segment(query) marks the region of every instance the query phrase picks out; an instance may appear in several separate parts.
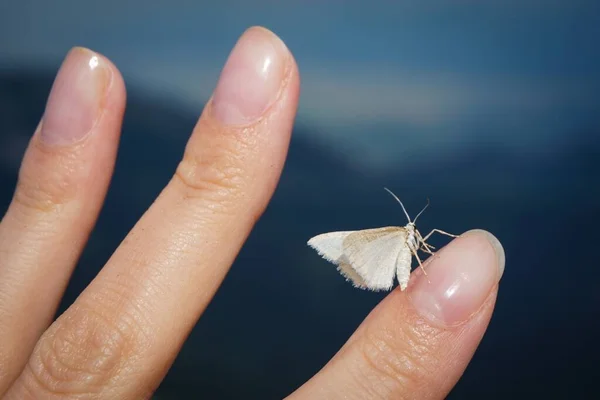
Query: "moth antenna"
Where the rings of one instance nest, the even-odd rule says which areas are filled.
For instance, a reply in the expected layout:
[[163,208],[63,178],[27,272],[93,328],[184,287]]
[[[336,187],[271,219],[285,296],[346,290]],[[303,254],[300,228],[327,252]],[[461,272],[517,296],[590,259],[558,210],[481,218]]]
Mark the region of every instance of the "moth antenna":
[[430,203],[429,198],[427,198],[427,203],[423,209],[418,213],[413,222],[414,223],[415,223],[417,219],[425,210],[429,205]]
[[406,216],[409,223],[411,223],[411,220],[405,208],[400,200],[392,191],[385,187],[383,188],[394,197],[401,206]]

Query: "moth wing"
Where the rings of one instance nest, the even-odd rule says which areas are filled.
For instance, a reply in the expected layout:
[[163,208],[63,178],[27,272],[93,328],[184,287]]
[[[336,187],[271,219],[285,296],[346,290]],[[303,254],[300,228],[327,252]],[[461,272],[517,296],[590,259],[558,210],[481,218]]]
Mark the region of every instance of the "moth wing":
[[397,264],[398,256],[404,248],[408,247],[406,243],[407,233],[403,227],[386,227],[352,232],[343,240],[343,254],[348,263],[364,281],[366,287],[374,291],[385,290],[389,290],[392,288],[397,269]]
[[331,232],[318,235],[310,239],[307,243],[308,245],[317,251],[317,253],[327,260],[333,263],[337,263],[343,254],[343,240],[355,231],[341,231],[339,232]]
[[350,264],[344,260],[342,260],[337,265],[337,269],[340,274],[345,277],[347,281],[351,282],[354,287],[364,289],[368,287],[366,282]]
[[409,247],[405,245],[405,247],[401,249],[396,262],[396,273],[400,288],[403,292],[406,288],[410,278],[412,259],[412,253]]
[[321,234],[310,239],[307,244],[311,247],[316,250],[318,254],[328,261],[336,265],[339,272],[343,276],[356,287],[362,288],[366,287],[364,279],[360,276],[346,260],[343,253],[343,242],[348,236],[357,231],[340,231]]

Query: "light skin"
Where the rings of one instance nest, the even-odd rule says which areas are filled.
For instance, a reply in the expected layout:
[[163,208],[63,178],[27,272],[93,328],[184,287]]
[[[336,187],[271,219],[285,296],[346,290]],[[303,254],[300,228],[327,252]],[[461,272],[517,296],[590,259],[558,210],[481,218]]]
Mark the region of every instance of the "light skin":
[[[43,116],[24,157],[14,198],[0,225],[0,397],[7,399],[148,399],[161,382],[191,330],[211,300],[277,185],[287,152],[299,96],[299,72],[293,56],[280,39],[266,29],[255,27],[244,32],[228,59],[215,90],[191,134],[181,162],[166,187],[113,254],[99,274],[66,311],[53,321],[59,301],[101,208],[112,173],[126,100],[123,78],[110,60],[88,49],[71,49],[58,73]],[[425,263],[429,281],[416,269],[406,291],[394,290],[378,305],[328,364],[320,372],[290,395],[289,399],[443,399],[463,373],[486,329],[493,310],[504,263],[502,247],[491,234],[476,229],[454,240]]]

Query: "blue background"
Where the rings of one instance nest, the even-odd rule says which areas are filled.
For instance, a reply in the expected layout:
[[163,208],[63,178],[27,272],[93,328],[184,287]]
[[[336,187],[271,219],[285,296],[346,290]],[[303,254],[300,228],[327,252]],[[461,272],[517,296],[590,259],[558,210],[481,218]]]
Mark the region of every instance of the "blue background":
[[6,0],[0,3],[0,209],[5,210],[11,198],[22,153],[41,115],[54,76],[67,50],[77,44],[104,53],[122,70],[128,87],[128,104],[117,166],[105,207],[60,308],[66,308],[93,277],[169,179],[182,154],[186,140],[216,82],[221,67],[238,36],[250,25],[264,25],[279,34],[297,58],[302,79],[300,108],[286,167],[272,202],[252,234],[206,314],[201,318],[155,398],[283,398],[319,370],[384,295],[355,290],[304,244],[308,238],[320,232],[405,224],[403,212],[382,187],[392,188],[414,216],[429,196],[432,205],[419,220],[421,232],[436,227],[453,232],[482,227],[497,235],[506,248],[507,263],[494,316],[484,340],[450,399],[561,398],[590,398],[600,396],[596,381],[600,356],[600,271],[597,258],[600,220],[600,51],[600,4],[594,1],[511,0],[486,2],[425,0],[418,2],[366,1],[228,1],[210,2],[138,0],[68,1]]

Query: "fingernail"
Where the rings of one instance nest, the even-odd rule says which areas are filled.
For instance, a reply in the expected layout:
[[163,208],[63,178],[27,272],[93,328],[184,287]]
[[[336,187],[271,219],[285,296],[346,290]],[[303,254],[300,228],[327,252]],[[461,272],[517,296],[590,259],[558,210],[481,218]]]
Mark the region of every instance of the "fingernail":
[[493,287],[500,279],[503,273],[505,260],[504,251],[498,240],[490,233],[479,230],[472,230],[454,240],[438,253],[426,267],[427,276],[421,275],[415,277],[416,281],[409,291],[409,296],[415,308],[424,316],[434,322],[449,326],[458,324],[467,320],[480,309]]
[[78,141],[85,137],[91,130],[98,116],[104,96],[111,79],[111,71],[102,58],[92,51],[82,48],[74,48],[67,55],[58,73],[49,96],[43,118],[41,138],[48,145],[67,145]]
[[251,28],[242,35],[232,51],[224,67],[215,90],[212,107],[214,116],[224,124],[229,125],[239,125],[251,123],[259,118],[278,97],[285,76],[288,57],[288,50],[281,40],[272,33],[262,28]]

